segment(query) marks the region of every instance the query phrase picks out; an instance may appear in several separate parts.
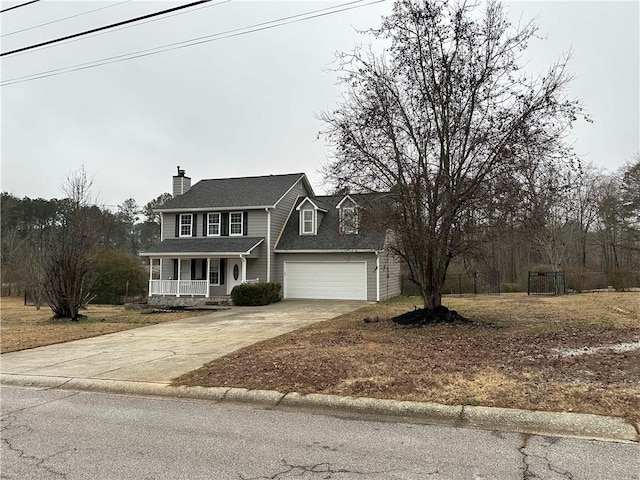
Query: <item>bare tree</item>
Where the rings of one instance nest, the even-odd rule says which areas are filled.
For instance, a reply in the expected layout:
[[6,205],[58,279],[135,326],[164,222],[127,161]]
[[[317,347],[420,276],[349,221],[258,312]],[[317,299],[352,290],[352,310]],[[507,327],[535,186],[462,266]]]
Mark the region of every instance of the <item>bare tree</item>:
[[92,181],[83,167],[67,177],[62,188],[67,196],[65,206],[58,225],[49,234],[42,253],[44,277],[44,293],[48,304],[54,312],[54,317],[77,319],[79,315],[79,309],[89,301],[92,287],[96,279],[93,256],[99,240],[99,233],[95,230],[94,199],[91,193]]
[[445,274],[452,259],[473,244],[471,232],[482,222],[484,213],[477,207],[491,184],[504,177],[517,177],[517,172],[533,162],[554,162],[561,151],[563,133],[581,111],[579,102],[564,99],[564,91],[570,80],[566,72],[567,57],[562,58],[542,76],[528,77],[519,66],[520,55],[537,31],[533,22],[517,28],[510,25],[500,3],[489,2],[482,16],[474,11],[476,5],[429,0],[400,0],[375,34],[391,43],[382,57],[356,50],[353,54],[340,56],[343,81],[347,88],[344,99],[335,111],[322,115],[326,125],[325,136],[336,147],[335,158],[326,166],[326,175],[338,188],[350,185],[353,191],[389,191],[389,208],[378,219],[395,233],[395,251],[405,260],[412,280],[420,290],[426,310],[440,307]]
[[43,258],[43,252],[41,246],[33,241],[26,245],[22,257],[22,266],[24,273],[24,287],[29,294],[37,310],[39,311],[45,300],[45,274]]

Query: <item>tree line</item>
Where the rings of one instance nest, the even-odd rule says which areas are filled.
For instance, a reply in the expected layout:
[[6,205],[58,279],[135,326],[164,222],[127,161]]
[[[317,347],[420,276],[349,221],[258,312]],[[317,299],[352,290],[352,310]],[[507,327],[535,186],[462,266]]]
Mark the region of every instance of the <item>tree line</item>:
[[125,199],[114,212],[101,205],[91,192],[92,180],[82,168],[65,179],[62,188],[66,196],[60,199],[20,198],[4,191],[0,198],[1,220],[0,240],[2,244],[0,271],[3,295],[21,295],[26,291],[37,308],[46,302],[58,318],[77,318],[79,308],[91,301],[103,303],[121,303],[125,296],[131,298],[143,295],[147,287],[148,272],[139,257],[139,253],[160,241],[160,217],[154,210],[172,196],[166,192],[141,207],[133,198]]
[[459,259],[458,268],[477,271],[499,272],[505,289],[524,290],[528,271],[564,271],[570,288],[579,291],[586,289],[613,287],[620,290],[640,285],[640,155],[614,172],[605,172],[591,165],[560,168],[548,165],[524,171],[520,182],[505,185],[498,183],[487,189],[485,200],[480,202],[472,213],[478,225],[472,231],[469,248]]

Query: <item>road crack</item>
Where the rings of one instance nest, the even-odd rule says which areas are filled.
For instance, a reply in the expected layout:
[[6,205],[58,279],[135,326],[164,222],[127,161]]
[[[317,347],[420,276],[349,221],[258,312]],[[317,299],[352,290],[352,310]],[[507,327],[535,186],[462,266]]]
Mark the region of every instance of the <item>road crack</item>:
[[240,480],[277,480],[283,478],[320,478],[328,480],[334,478],[334,475],[341,474],[351,474],[367,476],[372,474],[389,473],[384,471],[366,471],[366,472],[334,467],[331,463],[327,462],[305,465],[298,465],[290,464],[282,458],[281,462],[283,469],[275,474],[269,476],[247,477],[239,475]]
[[[527,453],[526,449],[529,447],[528,443],[531,436],[527,434],[523,434],[523,442],[519,449],[522,458],[523,470],[523,480],[543,479],[545,477],[541,477],[531,471],[533,463],[532,459],[536,459],[541,460],[544,467],[549,471],[562,476],[570,480],[575,480],[574,476],[570,471],[562,469],[554,465],[547,452],[543,456]],[[558,443],[560,439],[548,438],[547,443],[543,445],[545,449]]]
[[[22,424],[18,424],[18,417],[14,415],[6,415],[2,417],[3,424],[0,430],[2,445],[6,447],[9,451],[17,454],[18,458],[23,461],[29,461],[34,462],[35,468],[44,470],[48,473],[61,478],[66,478],[67,473],[59,471],[47,465],[46,462],[57,456],[70,451],[78,451],[74,448],[69,448],[58,451],[44,457],[28,454],[26,450],[17,446],[15,442],[16,439],[32,433],[32,429],[28,425]],[[27,410],[28,408],[22,409]]]

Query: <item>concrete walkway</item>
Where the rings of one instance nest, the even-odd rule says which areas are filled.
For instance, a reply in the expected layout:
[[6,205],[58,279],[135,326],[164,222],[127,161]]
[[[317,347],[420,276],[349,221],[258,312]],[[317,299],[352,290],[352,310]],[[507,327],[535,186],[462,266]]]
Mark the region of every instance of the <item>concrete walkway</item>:
[[15,352],[2,354],[0,368],[1,374],[84,379],[119,380],[141,382],[168,383],[174,378],[197,368],[208,362],[248,345],[283,334],[304,326],[352,311],[366,304],[365,302],[349,301],[288,300],[262,307],[234,307],[205,315],[91,338]]

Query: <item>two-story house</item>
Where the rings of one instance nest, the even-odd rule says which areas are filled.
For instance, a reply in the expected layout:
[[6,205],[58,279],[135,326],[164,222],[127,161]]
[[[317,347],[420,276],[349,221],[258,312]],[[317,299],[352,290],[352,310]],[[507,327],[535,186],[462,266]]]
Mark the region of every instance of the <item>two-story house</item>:
[[150,259],[149,297],[152,304],[170,303],[194,304],[229,295],[234,286],[244,282],[258,281],[282,283],[283,298],[347,299],[377,301],[400,294],[400,263],[387,249],[388,234],[369,222],[363,221],[377,194],[358,195],[316,196],[304,173],[250,177],[202,180],[191,187],[191,179],[178,167],[178,174],[173,177],[173,197],[158,210],[161,215],[161,242],[142,254]]

